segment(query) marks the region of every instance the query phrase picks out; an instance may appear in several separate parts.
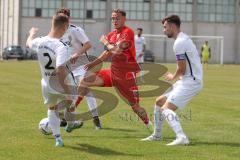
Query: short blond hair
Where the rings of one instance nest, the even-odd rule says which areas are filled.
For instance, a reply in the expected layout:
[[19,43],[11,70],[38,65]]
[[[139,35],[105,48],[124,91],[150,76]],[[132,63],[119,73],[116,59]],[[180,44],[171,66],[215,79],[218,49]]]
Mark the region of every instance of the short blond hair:
[[115,9],[111,12],[114,13],[119,13],[123,16],[126,17],[126,12],[124,10],[120,9]]
[[61,8],[56,11],[56,15],[61,13],[68,16],[69,18],[70,16],[70,9],[66,8]]
[[61,15],[63,14],[59,15],[54,15],[53,18],[53,23],[54,27],[61,28],[62,27],[67,23],[69,23],[69,19],[67,15]]

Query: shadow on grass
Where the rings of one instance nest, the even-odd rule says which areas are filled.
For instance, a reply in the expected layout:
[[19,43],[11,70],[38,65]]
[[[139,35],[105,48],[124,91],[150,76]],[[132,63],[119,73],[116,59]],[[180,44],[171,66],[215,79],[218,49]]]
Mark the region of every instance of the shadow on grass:
[[64,147],[68,148],[82,152],[86,152],[92,154],[100,155],[105,156],[132,156],[137,157],[135,156],[140,157],[144,155],[134,154],[129,154],[117,151],[107,148],[94,146],[89,144],[77,144],[77,146],[66,146]]
[[74,136],[69,136],[68,139],[83,138],[94,138],[109,139],[119,139],[117,140],[124,139],[139,139],[139,140],[145,137],[141,135],[125,135],[117,134],[116,136],[112,135],[104,135],[98,136],[92,135],[94,136],[88,135],[83,135],[79,136],[73,135]]
[[240,147],[240,143],[226,142],[200,142],[196,141],[194,142],[193,142],[189,145],[194,146],[204,146],[202,145],[211,146],[220,146],[218,145],[222,146],[235,147]]
[[116,128],[103,128],[103,130],[115,131],[120,132],[118,131],[125,132],[137,132],[137,130],[130,129]]

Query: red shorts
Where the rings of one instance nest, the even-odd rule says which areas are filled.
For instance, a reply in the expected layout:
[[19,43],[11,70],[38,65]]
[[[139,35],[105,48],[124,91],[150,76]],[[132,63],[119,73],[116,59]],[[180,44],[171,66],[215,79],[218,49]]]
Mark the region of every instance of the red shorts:
[[102,78],[104,82],[104,86],[102,87],[112,87],[113,85],[111,77],[111,70],[101,70],[97,72],[97,75]]
[[104,87],[110,87],[114,86],[120,94],[119,94],[123,99],[128,101],[128,102],[131,106],[137,103],[139,103],[139,99],[138,88],[136,84],[136,80],[135,75],[133,72],[118,74],[118,76],[114,76],[116,75],[110,71],[112,70],[99,70],[101,71],[97,72],[97,75],[103,79],[104,83]]

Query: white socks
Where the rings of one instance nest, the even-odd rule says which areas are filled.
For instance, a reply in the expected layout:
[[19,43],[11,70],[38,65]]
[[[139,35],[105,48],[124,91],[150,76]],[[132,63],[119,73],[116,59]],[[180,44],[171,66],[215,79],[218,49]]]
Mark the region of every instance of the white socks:
[[52,130],[54,136],[60,136],[60,120],[58,116],[55,114],[58,113],[54,110],[48,110],[48,114],[49,124]]
[[89,111],[91,111],[93,117],[94,117],[98,116],[97,105],[96,99],[95,98],[92,93],[92,92],[89,91],[86,95],[86,97],[85,95],[86,99],[89,109]]
[[163,121],[163,117],[161,113],[160,108],[158,105],[155,105],[154,110],[154,125],[155,123],[154,128],[154,133],[153,133],[156,137],[160,137],[162,136],[161,131]]
[[167,121],[169,125],[173,130],[175,133],[177,137],[178,139],[178,137],[182,137],[186,138],[186,135],[184,133],[179,120],[180,120],[175,112],[169,109],[164,109],[162,112],[163,115],[165,120]]

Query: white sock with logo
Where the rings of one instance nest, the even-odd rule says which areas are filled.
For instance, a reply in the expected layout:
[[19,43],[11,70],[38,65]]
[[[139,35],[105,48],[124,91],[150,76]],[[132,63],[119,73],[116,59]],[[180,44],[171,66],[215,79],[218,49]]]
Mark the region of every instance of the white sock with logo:
[[165,120],[167,121],[169,125],[173,130],[175,132],[177,139],[178,137],[182,137],[186,138],[186,135],[184,133],[180,123],[180,120],[175,112],[169,109],[164,109],[162,112],[163,115]]
[[153,134],[157,137],[161,137],[162,135],[161,131],[163,120],[163,116],[161,116],[160,106],[156,105],[155,104],[154,111],[154,132]]
[[89,91],[85,97],[86,97],[86,99],[89,109],[89,111],[91,111],[93,117],[94,117],[98,116],[97,105],[96,99],[95,98],[92,93],[92,92]]
[[48,114],[49,124],[52,130],[54,136],[56,135],[60,135],[60,120],[58,116],[55,114],[58,113],[54,110],[48,110]]

